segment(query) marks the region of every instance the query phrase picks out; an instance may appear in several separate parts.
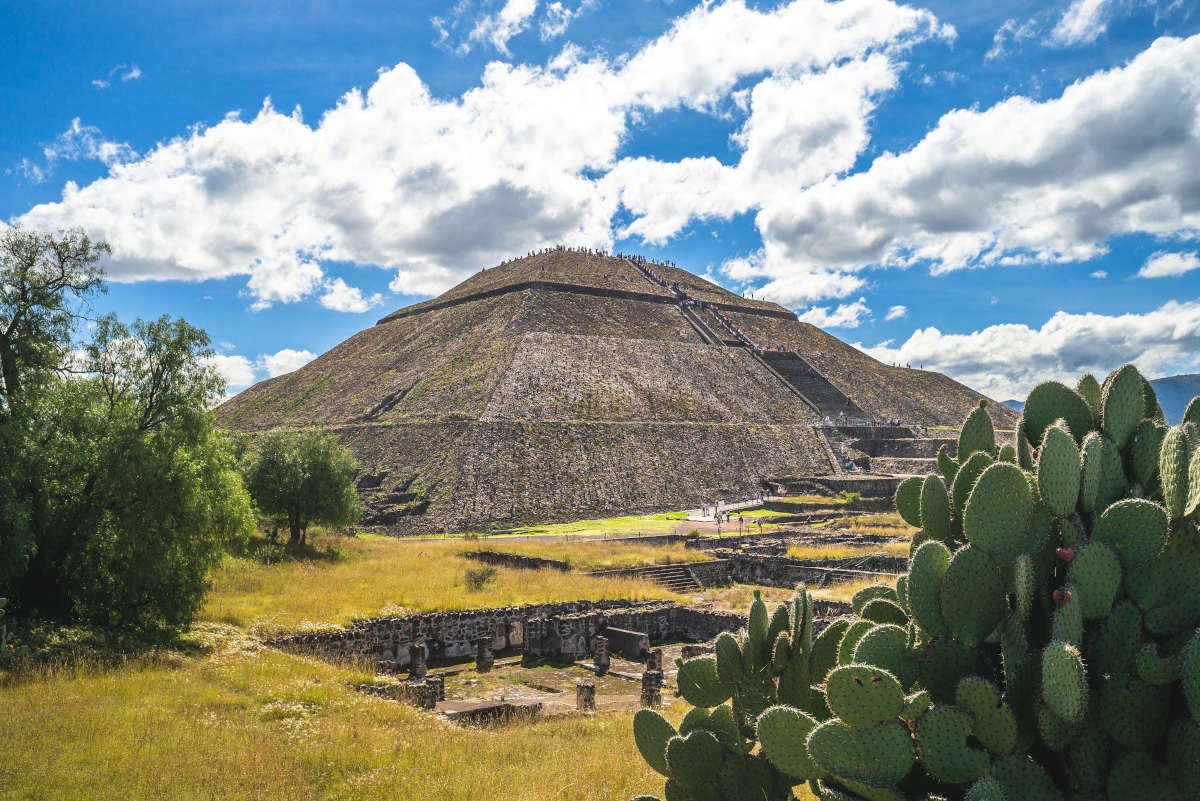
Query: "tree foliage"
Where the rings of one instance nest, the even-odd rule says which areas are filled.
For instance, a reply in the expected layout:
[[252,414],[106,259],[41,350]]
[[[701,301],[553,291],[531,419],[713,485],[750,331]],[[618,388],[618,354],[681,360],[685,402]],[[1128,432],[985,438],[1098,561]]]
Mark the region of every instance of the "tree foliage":
[[229,439],[214,428],[210,409],[224,392],[224,382],[212,367],[208,335],[185,322],[167,317],[125,325],[110,316],[95,321],[90,342],[80,349],[70,340],[78,314],[70,304],[101,288],[97,260],[107,247],[91,244],[81,232],[51,235],[9,231],[4,238],[3,284],[5,293],[0,318],[21,335],[7,342],[14,366],[6,367],[4,417],[0,421],[0,448],[7,463],[17,467],[0,480],[0,555],[13,558],[0,567],[0,591],[24,612],[60,619],[129,627],[182,626],[189,622],[203,599],[207,572],[229,540],[244,540],[253,525],[252,506],[240,480]]
[[249,493],[261,511],[287,521],[291,543],[304,543],[308,526],[313,523],[342,527],[358,521],[362,511],[361,502],[354,488],[353,479],[358,467],[356,460],[330,436],[321,432],[275,430],[261,436],[249,450],[243,462],[243,473]]

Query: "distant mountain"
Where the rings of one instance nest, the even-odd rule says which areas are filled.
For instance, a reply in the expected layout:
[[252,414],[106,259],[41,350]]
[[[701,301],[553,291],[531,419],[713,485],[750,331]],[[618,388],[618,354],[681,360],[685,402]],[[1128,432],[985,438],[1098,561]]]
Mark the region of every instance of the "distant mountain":
[[[1200,374],[1187,374],[1150,380],[1168,422],[1173,425],[1179,423],[1188,404],[1195,397],[1200,396]],[[1003,401],[1004,405],[1018,412],[1023,411],[1024,401],[1012,399]]]
[[1172,424],[1178,424],[1181,420],[1187,405],[1194,397],[1200,396],[1200,374],[1187,374],[1151,380],[1151,384],[1154,388],[1167,420]]

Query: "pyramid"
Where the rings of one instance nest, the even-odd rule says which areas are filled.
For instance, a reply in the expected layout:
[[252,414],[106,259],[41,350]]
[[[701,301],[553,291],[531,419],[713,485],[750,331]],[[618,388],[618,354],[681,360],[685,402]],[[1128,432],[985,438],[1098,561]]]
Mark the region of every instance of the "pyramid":
[[[516,526],[530,522],[675,508],[755,492],[768,475],[827,474],[834,469],[829,444],[814,426],[827,416],[955,426],[983,396],[937,373],[887,366],[807,323],[777,304],[743,298],[675,266],[558,247],[481,271],[439,297],[398,310],[292,373],[259,382],[217,409],[218,423],[233,430],[253,432],[279,428],[319,428],[333,433],[359,457],[367,527],[401,534]],[[1017,416],[1001,404],[989,405],[998,427],[1011,427]]]

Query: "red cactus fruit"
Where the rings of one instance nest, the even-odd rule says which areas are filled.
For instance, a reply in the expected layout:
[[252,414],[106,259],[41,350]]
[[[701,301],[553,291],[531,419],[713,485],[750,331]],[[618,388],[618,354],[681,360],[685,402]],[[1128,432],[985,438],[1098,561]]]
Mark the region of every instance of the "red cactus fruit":
[[1055,603],[1059,606],[1064,606],[1070,601],[1071,595],[1070,590],[1062,589],[1057,589],[1053,591],[1052,596]]
[[1059,559],[1065,562],[1071,562],[1075,557],[1075,551],[1071,548],[1065,547],[1061,547],[1056,550],[1056,553]]

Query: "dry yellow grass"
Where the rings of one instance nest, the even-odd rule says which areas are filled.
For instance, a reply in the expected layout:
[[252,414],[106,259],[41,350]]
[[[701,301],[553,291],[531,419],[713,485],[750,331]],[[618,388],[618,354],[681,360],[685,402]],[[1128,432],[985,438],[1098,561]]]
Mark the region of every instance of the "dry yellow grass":
[[636,753],[629,714],[561,718],[503,729],[464,729],[413,708],[365,696],[347,686],[363,677],[339,667],[252,647],[237,632],[212,625],[201,628],[218,639],[217,650],[204,658],[186,660],[178,667],[148,666],[109,671],[73,670],[47,671],[37,679],[0,689],[0,795],[6,798],[110,800],[147,799],[289,799],[456,800],[609,801],[661,790],[661,781]]
[[794,545],[789,547],[786,554],[789,558],[801,560],[839,559],[874,554],[881,554],[889,556],[908,556],[909,544],[905,542],[888,542],[880,544],[860,545],[837,544],[825,545]]
[[288,561],[268,566],[250,558],[227,558],[212,574],[213,588],[201,612],[201,619],[233,624],[260,633],[345,623],[353,619],[411,612],[500,606],[582,599],[629,599],[678,598],[654,583],[615,578],[598,578],[551,570],[533,571],[499,567],[495,580],[479,591],[470,591],[463,581],[467,570],[481,565],[458,555],[478,545],[464,540],[410,540],[321,536],[313,539],[317,547],[333,546],[340,556],[332,560]]

